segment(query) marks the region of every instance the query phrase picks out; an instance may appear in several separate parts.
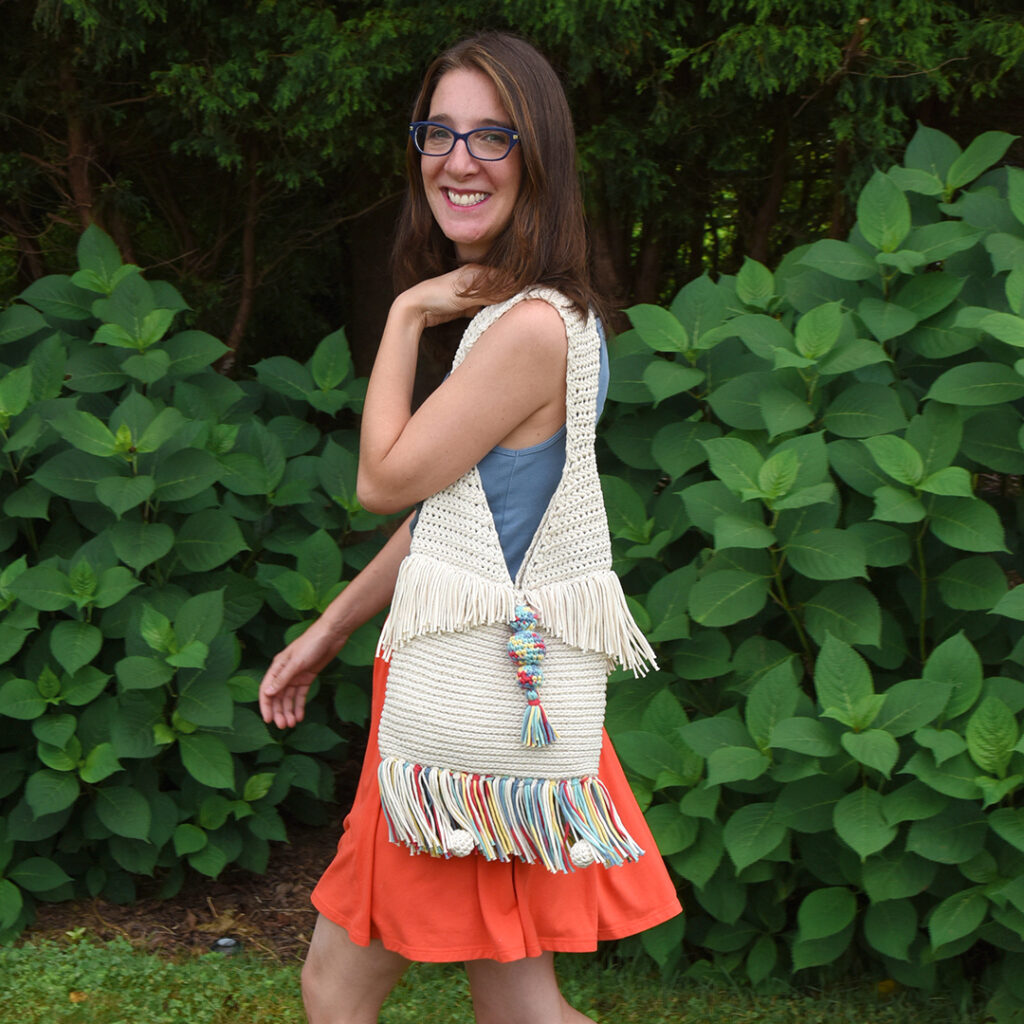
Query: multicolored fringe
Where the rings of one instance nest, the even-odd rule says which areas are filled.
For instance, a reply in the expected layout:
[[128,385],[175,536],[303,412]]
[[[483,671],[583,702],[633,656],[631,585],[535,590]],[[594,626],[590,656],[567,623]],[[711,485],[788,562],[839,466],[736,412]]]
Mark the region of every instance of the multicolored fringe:
[[593,859],[607,867],[637,860],[644,852],[626,831],[602,782],[596,776],[563,780],[476,775],[444,768],[423,767],[391,757],[382,759],[378,772],[381,799],[391,842],[408,846],[414,852],[448,857],[466,852],[458,847],[467,832],[475,848],[486,860],[506,861],[515,855],[529,863],[540,861],[549,871],[571,872],[586,860],[572,855],[573,846],[585,842],[592,848]]
[[546,652],[546,646],[542,637],[534,628],[538,623],[538,614],[529,605],[516,605],[516,616],[509,624],[509,628],[513,631],[507,645],[508,655],[517,666],[517,680],[527,700],[521,727],[521,740],[525,747],[542,747],[554,743],[558,738],[558,734],[550,723],[538,695],[538,688],[543,682],[543,671],[540,664]]

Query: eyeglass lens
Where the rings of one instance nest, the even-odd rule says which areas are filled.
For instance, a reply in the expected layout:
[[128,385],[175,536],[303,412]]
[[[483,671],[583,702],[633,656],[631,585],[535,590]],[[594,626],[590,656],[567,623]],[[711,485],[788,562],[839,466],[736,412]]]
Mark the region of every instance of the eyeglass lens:
[[[479,159],[490,160],[501,159],[507,154],[512,145],[512,137],[504,132],[486,128],[470,132],[465,138],[470,154]],[[445,156],[453,149],[456,138],[453,132],[439,125],[428,124],[417,127],[415,134],[415,142],[419,150],[427,155]]]

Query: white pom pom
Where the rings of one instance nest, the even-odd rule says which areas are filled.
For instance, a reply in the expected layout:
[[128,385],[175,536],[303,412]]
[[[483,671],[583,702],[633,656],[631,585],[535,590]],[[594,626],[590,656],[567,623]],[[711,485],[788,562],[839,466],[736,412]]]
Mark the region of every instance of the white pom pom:
[[463,829],[458,829],[452,833],[449,844],[449,852],[456,857],[462,857],[466,856],[472,852],[475,846],[474,840],[471,834],[467,831]]
[[582,839],[574,843],[570,850],[570,858],[574,866],[581,868],[587,867],[594,863],[596,859],[594,848],[588,841]]

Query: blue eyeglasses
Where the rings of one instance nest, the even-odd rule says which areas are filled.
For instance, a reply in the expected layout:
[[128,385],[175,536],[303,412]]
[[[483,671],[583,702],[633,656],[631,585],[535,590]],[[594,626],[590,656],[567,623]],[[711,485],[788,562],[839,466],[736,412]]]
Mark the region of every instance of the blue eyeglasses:
[[473,158],[486,161],[496,161],[506,158],[520,139],[519,133],[511,129],[498,126],[483,127],[466,133],[455,132],[451,127],[441,123],[426,121],[410,123],[409,132],[416,149],[423,155],[441,157],[448,155],[459,140],[463,140],[469,153]]

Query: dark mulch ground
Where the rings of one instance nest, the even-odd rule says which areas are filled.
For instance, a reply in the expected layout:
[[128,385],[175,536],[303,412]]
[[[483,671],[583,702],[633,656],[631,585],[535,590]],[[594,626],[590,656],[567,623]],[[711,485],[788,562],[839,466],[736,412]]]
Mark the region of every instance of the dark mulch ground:
[[27,941],[41,937],[61,939],[65,933],[81,927],[104,941],[122,935],[141,948],[170,953],[195,953],[208,951],[218,938],[229,936],[238,940],[247,951],[258,951],[284,960],[303,958],[317,915],[309,900],[311,889],[334,856],[343,818],[352,797],[360,765],[355,759],[338,766],[338,804],[328,824],[316,827],[288,821],[289,844],[273,843],[267,873],[260,875],[229,867],[216,881],[191,871],[178,895],[165,899],[145,895],[140,885],[140,898],[130,905],[117,905],[101,899],[37,905],[37,920],[24,936]]

